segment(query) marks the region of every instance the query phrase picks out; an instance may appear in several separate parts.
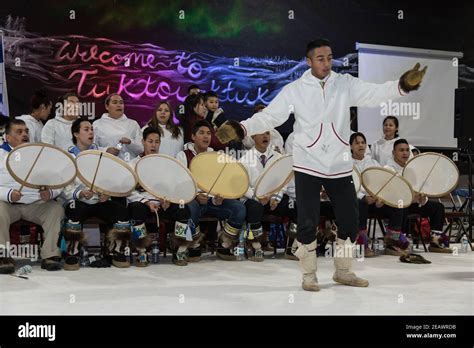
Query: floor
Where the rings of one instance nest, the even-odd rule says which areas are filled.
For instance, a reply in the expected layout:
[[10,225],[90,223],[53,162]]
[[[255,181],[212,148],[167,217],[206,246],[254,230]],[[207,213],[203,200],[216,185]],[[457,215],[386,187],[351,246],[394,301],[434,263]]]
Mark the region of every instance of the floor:
[[58,314],[62,315],[129,314],[147,315],[154,314],[212,314],[229,315],[233,314],[304,315],[408,315],[443,314],[458,315],[473,314],[474,274],[474,252],[455,254],[422,253],[433,264],[423,265],[401,263],[397,257],[385,255],[354,262],[354,269],[358,275],[371,281],[369,288],[357,288],[334,284],[332,280],[333,266],[331,258],[318,257],[318,276],[322,291],[315,293],[303,291],[300,286],[300,273],[297,261],[283,260],[281,252],[275,259],[270,252],[262,264],[249,261],[229,262],[216,259],[215,255],[205,254],[201,262],[179,267],[172,264],[169,256],[159,264],[143,268],[118,269],[114,268],[102,269],[84,268],[75,272],[62,271],[52,272],[41,270],[38,264],[33,264],[33,271],[27,280],[9,276],[0,276],[0,312],[4,315],[35,315]]

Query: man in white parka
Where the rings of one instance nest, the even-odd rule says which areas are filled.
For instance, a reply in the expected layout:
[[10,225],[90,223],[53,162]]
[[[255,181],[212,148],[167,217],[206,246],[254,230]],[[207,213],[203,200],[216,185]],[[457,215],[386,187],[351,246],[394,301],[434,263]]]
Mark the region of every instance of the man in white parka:
[[352,286],[367,287],[369,281],[357,277],[352,271],[352,254],[358,230],[358,207],[356,194],[351,175],[353,166],[348,140],[350,136],[350,114],[349,110],[350,106],[375,107],[390,99],[396,99],[419,87],[427,67],[419,71],[419,64],[402,75],[400,79],[382,84],[368,83],[347,74],[341,74],[331,71],[332,63],[332,53],[330,41],[323,39],[318,39],[308,43],[306,51],[306,62],[310,68],[298,79],[286,85],[265,109],[242,122],[228,121],[219,128],[217,135],[222,143],[248,135],[258,134],[277,127],[286,121],[292,111],[295,116],[293,154],[298,212],[297,244],[298,248],[295,254],[298,258],[303,274],[302,289],[309,291],[320,291],[316,275],[316,243],[315,229],[319,222],[320,203],[319,196],[321,185],[324,187],[334,207],[339,234],[334,255],[335,272],[332,280],[339,283]]
[[142,131],[137,121],[128,118],[124,112],[125,106],[122,97],[116,93],[112,93],[105,99],[105,105],[107,112],[102,115],[100,119],[96,120],[93,124],[95,137],[94,143],[98,146],[100,150],[103,150],[117,156],[123,160],[128,161],[136,157],[143,152],[142,137]]

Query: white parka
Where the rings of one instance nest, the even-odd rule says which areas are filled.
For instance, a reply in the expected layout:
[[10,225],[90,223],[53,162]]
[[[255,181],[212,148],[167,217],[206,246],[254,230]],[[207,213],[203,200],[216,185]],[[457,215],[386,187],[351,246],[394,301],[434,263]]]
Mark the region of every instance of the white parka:
[[[246,152],[238,161],[244,166],[247,171],[249,178],[249,187],[245,195],[240,199],[244,202],[248,199],[253,199],[257,200],[255,196],[255,190],[257,181],[260,176],[271,164],[283,156],[281,154],[272,149],[270,144],[265,153],[261,153],[254,147]],[[283,189],[271,196],[278,201],[281,201],[284,191],[284,187]],[[264,169],[260,159],[262,154],[266,156],[266,164]]]
[[73,146],[71,128],[73,120],[67,120],[60,116],[56,116],[55,118],[50,120],[46,123],[42,129],[41,136],[41,142],[50,144],[54,145],[66,151]]
[[312,75],[310,68],[299,79],[286,85],[265,109],[241,123],[247,135],[259,134],[279,126],[287,120],[292,111],[295,116],[294,131],[295,135],[293,152],[294,170],[314,176],[326,178],[339,178],[351,175],[353,165],[348,141],[350,136],[350,114],[349,110],[350,106],[374,107],[389,99],[395,99],[404,95],[399,88],[399,81],[390,81],[383,84],[368,83],[350,75],[331,72],[323,89],[319,79]]
[[109,147],[116,147],[122,137],[126,137],[131,140],[131,144],[122,144],[118,157],[126,161],[129,161],[137,156],[143,151],[142,138],[142,133],[141,129],[136,121],[128,118],[125,114],[117,119],[111,118],[108,113],[104,113],[100,119],[96,120],[93,124],[95,137],[94,141],[98,146],[100,150],[105,150]]

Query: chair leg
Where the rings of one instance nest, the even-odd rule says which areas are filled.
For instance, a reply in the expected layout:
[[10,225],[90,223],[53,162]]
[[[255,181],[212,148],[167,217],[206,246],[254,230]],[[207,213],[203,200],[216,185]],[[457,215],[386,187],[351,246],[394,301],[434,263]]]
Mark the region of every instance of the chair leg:
[[[384,236],[386,235],[386,231],[385,226],[383,222],[383,219],[377,218],[377,221],[381,230],[382,235]],[[374,238],[375,236],[375,231],[374,233]]]
[[376,237],[376,219],[374,217],[373,221],[373,224],[372,229],[373,241]]

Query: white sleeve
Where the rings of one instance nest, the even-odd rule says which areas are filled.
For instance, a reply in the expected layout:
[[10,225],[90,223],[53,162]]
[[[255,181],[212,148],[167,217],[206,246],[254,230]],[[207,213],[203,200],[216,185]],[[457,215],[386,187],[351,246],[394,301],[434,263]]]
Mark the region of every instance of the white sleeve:
[[105,152],[107,151],[108,146],[104,146],[104,145],[101,141],[100,133],[101,133],[99,125],[100,123],[97,121],[96,120],[93,124],[94,134],[94,144],[96,144],[98,150]]
[[142,132],[137,122],[135,120],[133,123],[133,130],[131,136],[131,144],[129,144],[129,147],[131,151],[135,153],[135,155],[137,155],[143,152],[142,137]]
[[78,184],[76,179],[74,182],[68,185],[62,190],[61,195],[61,196],[65,202],[68,202],[74,200],[79,200],[79,195],[81,191],[85,187],[81,184]]
[[286,85],[263,111],[255,114],[250,118],[241,122],[247,137],[256,134],[260,134],[275,128],[284,123],[290,117],[290,107],[291,103],[289,99],[289,93],[288,88]]
[[[248,161],[249,162],[248,156],[246,156],[244,155],[239,161],[246,170],[249,178],[249,182],[252,182],[252,172],[250,169]],[[248,188],[244,196],[249,199],[254,199],[254,190],[250,184],[249,184]]]
[[406,95],[399,87],[399,81],[389,81],[382,84],[370,83],[348,75],[351,100],[351,106],[366,107],[376,107],[390,99],[397,99],[405,95]]
[[274,141],[274,145],[279,148],[281,154],[283,155],[285,154],[285,150],[283,138],[281,134],[275,129],[275,132],[271,135],[276,135],[275,139],[273,139]]
[[53,145],[55,144],[55,129],[53,125],[53,119],[49,121],[48,121],[43,128],[41,134],[41,142]]
[[176,159],[181,163],[187,168],[188,166],[187,159],[186,155],[184,151],[180,151],[176,156]]
[[128,196],[127,197],[127,202],[130,203],[138,202],[145,203],[149,201],[150,200],[143,195],[137,190],[135,190]]
[[13,190],[12,188],[5,186],[0,186],[0,201],[9,202],[7,203],[12,203],[10,200],[10,194]]
[[292,154],[293,150],[294,132],[292,132],[287,138],[284,146],[285,148],[285,152],[288,154]]
[[371,158],[377,161],[378,162],[380,161],[379,156],[379,149],[377,143],[378,142],[374,142],[371,146]]
[[279,191],[273,194],[271,197],[275,199],[279,202],[282,200],[283,196],[287,186],[284,187]]
[[295,184],[294,177],[293,177],[285,188],[285,193],[291,198],[289,199],[294,199],[296,196]]

